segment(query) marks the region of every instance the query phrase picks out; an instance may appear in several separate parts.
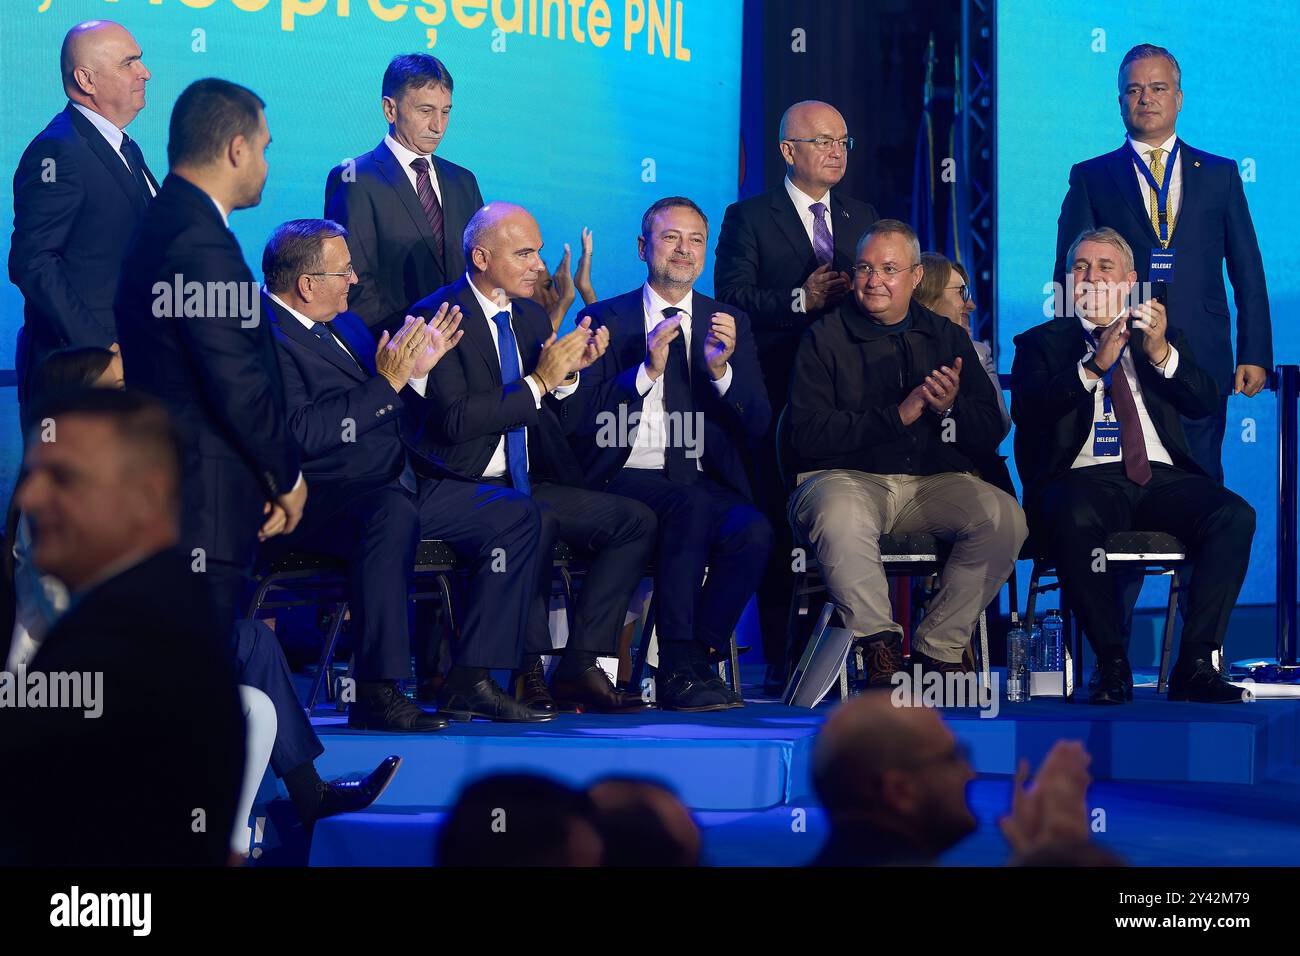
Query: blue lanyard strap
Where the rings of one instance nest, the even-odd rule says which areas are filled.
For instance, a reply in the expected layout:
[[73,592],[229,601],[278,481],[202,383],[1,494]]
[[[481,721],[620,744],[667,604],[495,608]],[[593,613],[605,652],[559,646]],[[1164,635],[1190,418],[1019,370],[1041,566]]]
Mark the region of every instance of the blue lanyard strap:
[[1168,196],[1173,177],[1174,165],[1180,149],[1181,141],[1177,138],[1166,160],[1164,182],[1158,186],[1149,167],[1138,154],[1136,150],[1131,151],[1132,159],[1140,175],[1144,177],[1157,199],[1157,216],[1159,228],[1159,238],[1163,246],[1167,246],[1169,238]]

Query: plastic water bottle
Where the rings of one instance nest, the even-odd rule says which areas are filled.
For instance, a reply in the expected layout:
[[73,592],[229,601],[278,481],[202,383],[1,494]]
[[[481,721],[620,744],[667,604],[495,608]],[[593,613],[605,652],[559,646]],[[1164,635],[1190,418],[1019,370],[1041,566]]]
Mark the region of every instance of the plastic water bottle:
[[1027,702],[1029,698],[1028,687],[1029,674],[1028,669],[1029,634],[1021,627],[1016,612],[1011,613],[1011,627],[1007,635],[1006,700],[1011,703]]
[[1036,670],[1048,672],[1059,672],[1064,670],[1064,650],[1063,643],[1064,625],[1062,617],[1058,610],[1052,609],[1043,620],[1040,657]]

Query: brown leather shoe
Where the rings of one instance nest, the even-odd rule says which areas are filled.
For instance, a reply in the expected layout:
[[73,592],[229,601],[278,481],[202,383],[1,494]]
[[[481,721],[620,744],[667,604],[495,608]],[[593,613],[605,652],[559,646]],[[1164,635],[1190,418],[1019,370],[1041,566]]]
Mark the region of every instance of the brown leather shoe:
[[864,665],[867,672],[867,687],[892,687],[892,675],[903,669],[902,641],[899,635],[891,631],[858,639],[862,649]]
[[931,658],[923,653],[913,649],[911,656],[911,664],[920,664],[923,675],[932,671],[943,674],[952,673],[974,673],[973,664],[968,665],[965,659],[955,662],[949,662],[941,661]]
[[566,709],[571,707],[581,712],[616,714],[638,713],[648,709],[649,704],[638,695],[618,690],[598,664],[593,664],[575,678],[565,679],[557,677],[552,680],[551,692],[559,707]]
[[517,673],[515,681],[515,699],[531,710],[553,714],[557,712],[556,704],[546,684],[543,665],[539,657],[532,665]]

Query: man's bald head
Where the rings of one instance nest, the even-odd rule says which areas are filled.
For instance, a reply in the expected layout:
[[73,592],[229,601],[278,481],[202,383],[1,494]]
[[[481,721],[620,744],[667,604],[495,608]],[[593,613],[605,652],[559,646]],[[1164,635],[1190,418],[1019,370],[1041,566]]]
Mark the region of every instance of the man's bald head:
[[142,51],[132,35],[118,23],[106,20],[88,20],[73,26],[65,36],[60,53],[60,69],[64,90],[69,99],[99,113],[121,129],[130,123],[145,105],[145,85],[151,75],[142,62]]
[[[787,166],[787,175],[795,186],[815,199],[820,199],[827,190],[839,183],[846,169],[847,148],[840,144],[849,139],[845,119],[836,108],[822,101],[808,100],[793,104],[783,114],[779,130],[780,149]],[[809,140],[829,141],[827,148],[821,149]]]
[[481,292],[492,298],[498,289],[508,298],[531,298],[543,265],[539,254],[542,244],[539,227],[534,217],[523,207],[505,202],[491,202],[479,209],[470,219],[463,236],[463,250],[470,275]]

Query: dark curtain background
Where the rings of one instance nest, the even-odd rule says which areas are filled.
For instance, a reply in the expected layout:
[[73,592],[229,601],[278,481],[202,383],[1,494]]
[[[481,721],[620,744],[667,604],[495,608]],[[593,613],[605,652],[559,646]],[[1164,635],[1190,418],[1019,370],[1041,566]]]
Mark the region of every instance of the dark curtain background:
[[[934,112],[937,156],[947,155],[947,132],[951,121],[954,53],[960,41],[961,0],[745,0],[742,78],[742,149],[740,194],[743,198],[780,184],[785,169],[776,144],[780,116],[791,103],[810,98],[830,102],[844,115],[855,146],[841,187],[857,198],[874,204],[882,216],[908,220],[910,213],[913,157],[923,101],[926,45],[933,32],[936,58]],[[803,29],[805,52],[793,52],[794,30]]]

